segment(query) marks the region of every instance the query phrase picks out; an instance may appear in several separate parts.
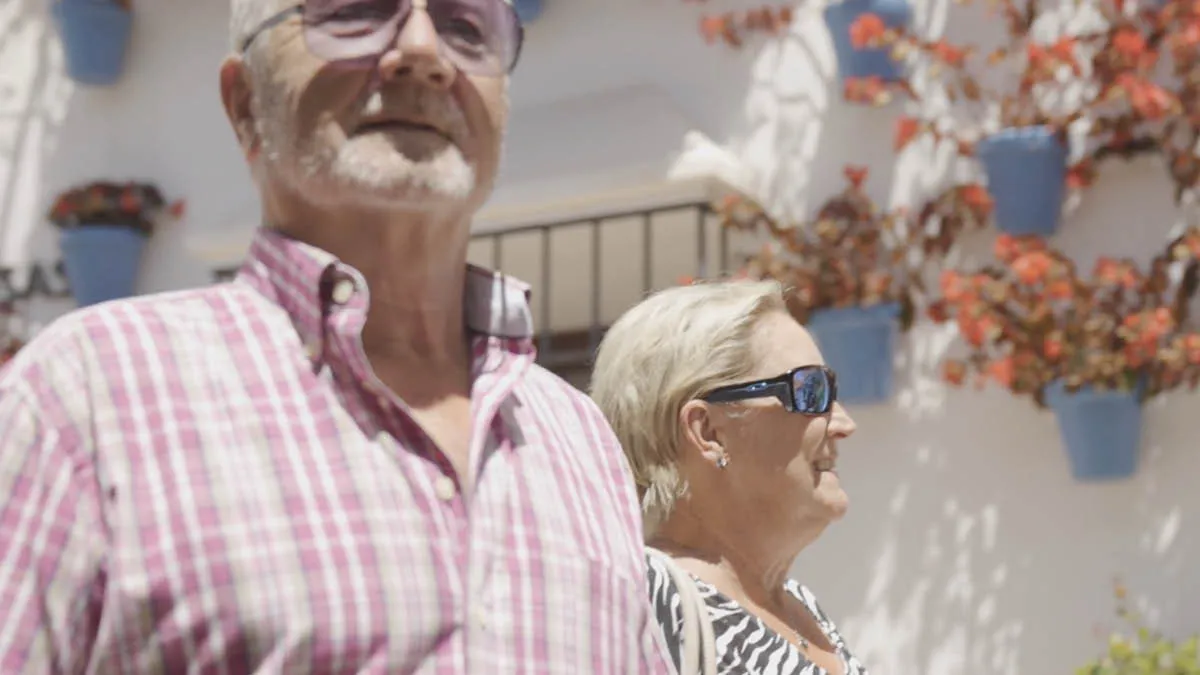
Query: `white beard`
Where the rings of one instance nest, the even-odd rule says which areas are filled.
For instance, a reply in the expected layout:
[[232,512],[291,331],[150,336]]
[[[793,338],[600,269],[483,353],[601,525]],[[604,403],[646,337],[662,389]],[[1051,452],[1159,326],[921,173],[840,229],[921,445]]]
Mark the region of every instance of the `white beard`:
[[[389,138],[376,134],[348,137],[337,143],[322,138],[319,133],[304,138],[290,121],[291,117],[276,98],[266,93],[257,104],[256,128],[264,158],[280,172],[297,191],[319,203],[330,205],[343,202],[387,208],[423,210],[439,204],[462,204],[469,200],[476,188],[476,172],[458,146],[448,143],[417,159],[402,152]],[[364,115],[376,114],[381,106],[381,96],[374,92],[364,104]],[[429,98],[416,94],[413,107],[418,113],[432,107]],[[461,129],[463,122],[451,112],[441,111],[443,116],[453,118],[447,121]]]

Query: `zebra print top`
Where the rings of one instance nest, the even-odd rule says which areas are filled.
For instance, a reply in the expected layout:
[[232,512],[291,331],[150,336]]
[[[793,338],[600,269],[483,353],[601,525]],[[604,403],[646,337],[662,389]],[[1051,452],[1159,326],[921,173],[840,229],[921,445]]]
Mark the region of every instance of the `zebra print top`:
[[[793,644],[773,631],[754,615],[704,581],[693,576],[698,592],[705,602],[713,627],[717,651],[717,670],[722,675],[828,675],[826,671],[808,660]],[[647,558],[650,597],[656,617],[663,630],[665,640],[677,670],[681,667],[681,644],[682,622],[681,599],[668,571],[656,560]],[[841,659],[845,675],[868,675],[866,668],[852,655],[835,625],[821,609],[811,591],[793,580],[787,580],[785,588],[811,612]]]

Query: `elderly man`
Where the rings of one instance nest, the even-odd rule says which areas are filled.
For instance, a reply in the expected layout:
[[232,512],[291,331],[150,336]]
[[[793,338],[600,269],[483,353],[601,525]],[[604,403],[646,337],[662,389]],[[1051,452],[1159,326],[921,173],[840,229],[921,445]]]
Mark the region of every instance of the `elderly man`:
[[509,0],[310,0],[297,7],[270,0],[234,1],[235,52],[220,69],[220,96],[262,196],[263,221],[236,282],[222,286],[110,303],[69,315],[44,332],[0,376],[0,673],[508,673],[617,674],[670,672],[645,599],[642,536],[634,490],[612,431],[586,397],[535,365],[526,286],[465,264],[470,224],[494,183],[507,113],[507,78],[521,49],[522,29]]

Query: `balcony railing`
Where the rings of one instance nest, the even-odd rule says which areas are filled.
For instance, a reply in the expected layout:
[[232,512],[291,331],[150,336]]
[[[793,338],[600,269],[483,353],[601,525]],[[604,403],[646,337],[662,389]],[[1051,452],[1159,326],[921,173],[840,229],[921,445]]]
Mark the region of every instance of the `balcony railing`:
[[[705,277],[729,271],[730,241],[728,231],[718,226],[707,202],[688,201],[643,209],[605,213],[597,216],[543,222],[476,234],[471,239],[476,251],[473,262],[515,275],[532,284],[539,363],[579,384],[590,372],[591,360],[607,327],[619,313],[650,292],[676,282],[680,276]],[[575,233],[575,244],[586,246],[587,281],[580,300],[587,303],[587,325],[562,325],[555,315],[556,310],[570,305],[570,299],[553,298],[556,284],[555,256],[563,252],[555,247],[555,237]],[[523,269],[513,269],[505,255],[506,244],[519,240],[524,244]],[[605,259],[604,235],[615,236],[622,251],[634,248],[615,262]],[[614,287],[612,274],[624,279],[625,291],[616,303],[606,296]],[[661,278],[659,265],[666,263],[677,275],[667,280]],[[638,275],[636,293],[631,296],[628,275]],[[674,233],[662,235],[661,231],[670,226]],[[615,230],[615,223],[623,224],[619,236]],[[664,238],[670,248],[664,250]]]

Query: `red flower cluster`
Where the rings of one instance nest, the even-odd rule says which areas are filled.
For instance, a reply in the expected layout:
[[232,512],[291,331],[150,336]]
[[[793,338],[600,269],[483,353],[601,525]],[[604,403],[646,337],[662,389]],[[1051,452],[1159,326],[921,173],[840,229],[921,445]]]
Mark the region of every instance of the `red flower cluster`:
[[1193,228],[1173,241],[1144,272],[1130,260],[1099,259],[1090,278],[1080,278],[1073,262],[1035,237],[1019,238],[1003,235],[996,240],[995,256],[999,264],[969,275],[949,270],[941,274],[940,297],[930,304],[929,317],[938,322],[954,321],[969,353],[966,358],[946,361],[943,374],[951,384],[962,385],[972,376],[978,386],[992,380],[1018,394],[1029,394],[1041,406],[1044,387],[1061,378],[1071,391],[1085,385],[1105,389],[1129,389],[1141,382],[1147,396],[1186,384],[1193,388],[1200,384],[1200,331],[1188,327],[1188,303],[1200,285],[1200,229]]
[[[770,35],[780,35],[791,25],[793,18],[793,8],[789,5],[772,6],[766,5],[745,10],[703,15],[699,21],[699,31],[709,45],[719,42],[733,48],[738,48],[743,45],[748,34],[759,33]],[[684,0],[696,4],[702,4],[705,0]]]
[[[1200,4],[1190,0],[1166,0],[1157,7],[1126,8],[1124,0],[1104,0],[1096,5],[1106,22],[1103,29],[1066,35],[1044,44],[1034,40],[1030,31],[1041,12],[1040,3],[999,0],[987,3],[1000,14],[1007,31],[1007,43],[978,60],[974,47],[952,44],[942,39],[926,39],[901,29],[888,28],[879,16],[864,13],[850,28],[851,41],[857,49],[884,48],[922,74],[919,79],[941,86],[951,101],[980,109],[962,111],[965,118],[979,117],[993,103],[999,110],[1001,128],[1047,126],[1062,134],[1068,125],[1086,119],[1087,133],[1078,161],[1069,169],[1067,186],[1075,191],[1092,185],[1098,163],[1112,157],[1126,158],[1141,153],[1161,153],[1176,188],[1176,199],[1200,185],[1200,160],[1193,151],[1200,134],[1200,40]],[[970,156],[981,132],[950,133],[936,120],[902,119],[898,124],[895,144],[898,151],[922,133],[955,144],[961,155]],[[928,96],[928,92],[917,93],[909,79],[890,87],[882,82],[852,80],[845,83],[845,98],[857,102],[880,105],[891,99],[893,88],[916,99]],[[1047,93],[1090,83],[1092,95],[1068,97],[1078,102],[1071,108],[1047,109],[1046,101],[1064,99]],[[990,90],[980,82],[998,80],[978,72],[980,66],[1016,73],[1015,87]]]
[[174,218],[182,216],[185,202],[179,201],[167,205],[159,189],[152,184],[129,182],[121,184],[109,182],[96,182],[71,189],[58,196],[48,214],[48,218],[56,225],[63,228],[70,228],[97,225],[130,227],[148,236],[152,234],[156,217],[165,210]]
[[924,290],[922,275],[927,266],[947,253],[962,230],[982,228],[990,213],[991,203],[981,185],[953,186],[922,207],[914,216],[904,209],[882,213],[864,191],[867,169],[848,165],[845,169],[847,188],[825,203],[809,224],[784,224],[770,217],[761,206],[744,197],[730,197],[715,207],[725,227],[770,237],[761,252],[748,258],[746,274],[752,277],[778,279],[789,288],[789,308],[802,323],[814,310],[873,305],[890,302],[902,304],[901,327],[910,325],[918,297]]

